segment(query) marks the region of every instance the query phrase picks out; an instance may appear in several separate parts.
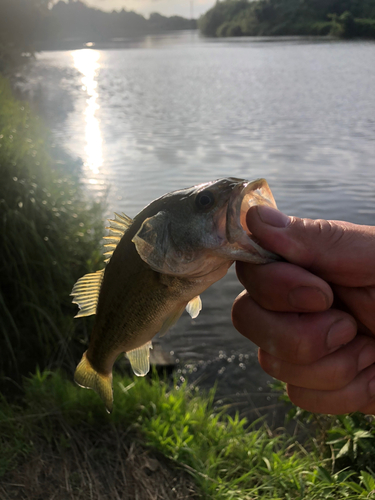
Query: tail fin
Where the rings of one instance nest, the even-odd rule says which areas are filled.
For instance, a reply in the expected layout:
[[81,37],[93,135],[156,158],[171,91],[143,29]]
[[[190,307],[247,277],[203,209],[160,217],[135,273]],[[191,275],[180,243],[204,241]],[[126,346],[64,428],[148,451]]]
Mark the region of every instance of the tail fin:
[[107,412],[111,413],[113,406],[112,376],[112,374],[104,375],[99,373],[93,368],[86,355],[87,350],[83,355],[81,360],[76,369],[74,376],[75,382],[80,386],[85,388],[92,389],[97,392],[97,393],[105,404]]

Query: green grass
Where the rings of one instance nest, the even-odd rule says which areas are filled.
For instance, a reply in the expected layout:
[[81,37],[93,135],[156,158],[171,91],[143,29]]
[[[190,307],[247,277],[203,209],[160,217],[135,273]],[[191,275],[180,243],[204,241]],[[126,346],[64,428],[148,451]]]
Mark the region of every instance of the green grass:
[[31,112],[27,104],[14,98],[9,83],[0,76],[0,279],[0,374],[19,379],[20,375],[35,370],[36,366],[60,366],[73,357],[74,345],[87,336],[82,326],[73,323],[74,309],[70,302],[69,294],[76,279],[88,271],[97,270],[101,260],[98,243],[103,235],[102,202],[90,202],[80,183],[80,166],[55,146],[49,133],[44,127],[40,119]]
[[[372,470],[373,458],[366,455],[359,442],[367,440],[373,448],[375,432],[368,423],[368,436],[359,436],[352,417],[325,419],[331,429],[320,446],[312,440],[303,446],[284,432],[273,433],[265,426],[249,426],[245,420],[214,409],[213,392],[205,396],[185,385],[178,389],[153,375],[152,380],[117,376],[114,380],[115,407],[112,415],[108,415],[96,393],[78,388],[58,373],[40,371],[24,382],[25,396],[18,406],[3,399],[0,405],[0,444],[1,448],[0,469],[5,480],[12,469],[16,470],[28,458],[48,449],[60,456],[70,449],[96,443],[92,452],[101,457],[103,470],[110,471],[118,459],[113,435],[130,436],[132,441],[139,439],[152,449],[157,450],[191,475],[199,488],[201,498],[241,500],[252,499],[343,499],[374,498],[375,476]],[[342,449],[350,435],[357,436],[357,460],[361,456],[361,470],[349,464],[338,468],[337,461],[350,453]]]

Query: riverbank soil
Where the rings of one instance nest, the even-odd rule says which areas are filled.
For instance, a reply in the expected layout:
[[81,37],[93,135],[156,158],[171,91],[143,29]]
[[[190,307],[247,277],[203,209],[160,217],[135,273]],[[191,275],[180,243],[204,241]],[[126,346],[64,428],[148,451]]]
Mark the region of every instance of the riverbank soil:
[[40,442],[35,448],[35,452],[23,463],[2,477],[0,484],[0,499],[5,500],[175,500],[199,499],[196,487],[187,472],[183,470],[157,452],[143,446],[137,437],[127,436],[125,432],[121,432],[113,426],[105,435],[98,431],[95,435],[75,431],[71,429],[67,430],[66,450],[61,454],[61,442],[58,447],[53,443]]

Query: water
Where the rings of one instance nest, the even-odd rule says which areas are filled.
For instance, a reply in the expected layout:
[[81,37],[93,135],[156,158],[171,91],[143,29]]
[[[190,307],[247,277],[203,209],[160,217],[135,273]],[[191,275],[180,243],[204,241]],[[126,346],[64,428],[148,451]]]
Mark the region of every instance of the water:
[[[363,224],[375,224],[375,44],[371,42],[350,42],[301,39],[269,39],[265,38],[213,40],[201,39],[196,33],[185,32],[126,41],[121,45],[78,50],[40,53],[32,73],[31,86],[41,85],[43,98],[65,112],[66,117],[53,125],[55,138],[83,161],[85,181],[94,196],[99,196],[109,186],[109,215],[115,210],[133,216],[147,203],[166,192],[221,177],[267,178],[281,211],[303,217],[341,219]],[[218,377],[220,386],[233,394],[247,392],[255,407],[267,403],[267,396],[257,397],[266,390],[267,378],[257,367],[256,348],[234,330],[230,320],[230,309],[234,298],[242,289],[231,271],[226,278],[203,295],[203,311],[195,321],[184,315],[172,332],[161,340],[166,349],[174,351],[181,361],[181,370],[189,370],[209,378]],[[207,371],[208,363],[215,368]]]

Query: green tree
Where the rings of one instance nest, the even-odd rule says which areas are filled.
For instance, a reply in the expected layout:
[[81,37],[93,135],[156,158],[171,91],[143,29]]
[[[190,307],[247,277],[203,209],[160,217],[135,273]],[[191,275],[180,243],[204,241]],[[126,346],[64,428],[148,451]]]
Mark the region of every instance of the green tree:
[[217,30],[224,22],[233,20],[236,15],[249,6],[249,2],[246,0],[226,0],[221,2],[217,2],[214,7],[210,9],[207,13],[198,20],[198,28],[207,36],[217,36]]
[[210,36],[258,35],[303,35],[326,34],[330,33],[336,36],[347,37],[361,36],[366,37],[374,37],[375,7],[375,0],[256,0],[252,1],[238,0],[226,0],[219,2],[203,16],[199,20],[199,27],[203,34]]

